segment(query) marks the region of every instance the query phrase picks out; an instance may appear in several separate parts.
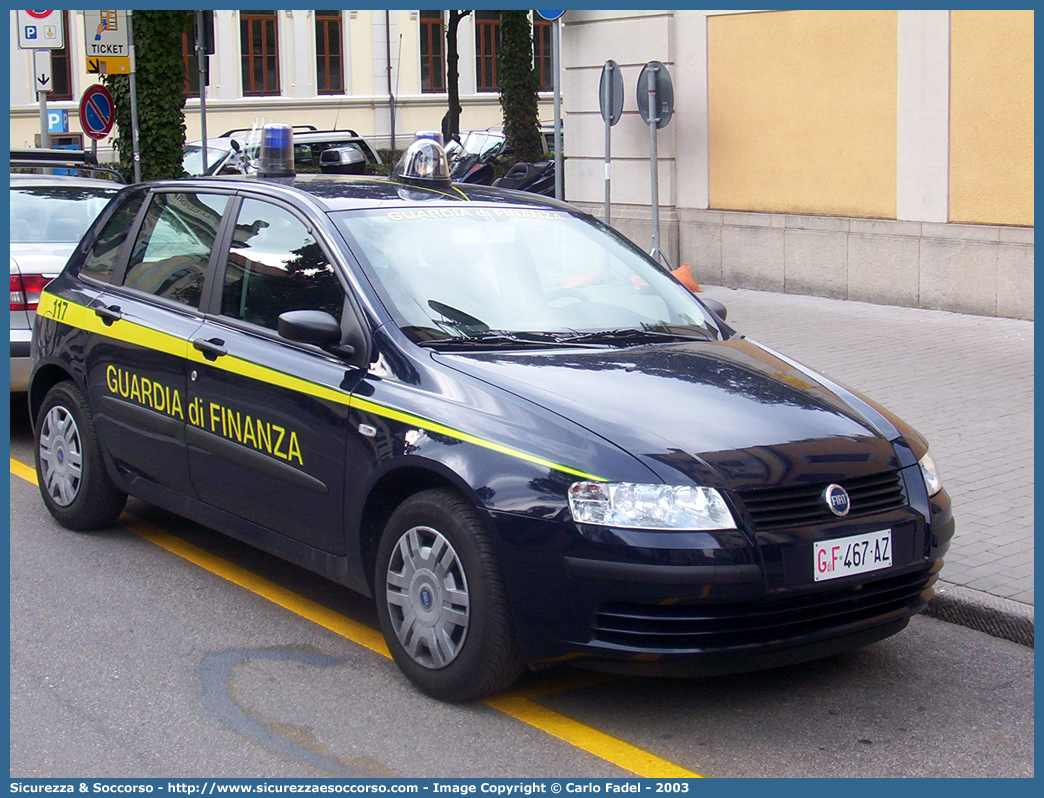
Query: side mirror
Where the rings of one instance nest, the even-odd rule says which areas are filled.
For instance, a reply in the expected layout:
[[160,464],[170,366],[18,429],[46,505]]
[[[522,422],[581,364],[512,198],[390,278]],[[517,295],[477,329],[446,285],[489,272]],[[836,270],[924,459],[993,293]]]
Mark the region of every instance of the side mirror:
[[239,144],[235,139],[231,139],[230,142],[231,148],[237,153],[241,151],[241,148]]
[[727,308],[721,303],[715,300],[708,298],[701,298],[701,300],[706,307],[718,317],[721,321],[725,321],[727,317]]
[[277,331],[280,336],[288,340],[300,343],[309,344],[325,348],[339,344],[342,336],[340,324],[333,316],[326,312],[313,310],[286,311],[278,316]]

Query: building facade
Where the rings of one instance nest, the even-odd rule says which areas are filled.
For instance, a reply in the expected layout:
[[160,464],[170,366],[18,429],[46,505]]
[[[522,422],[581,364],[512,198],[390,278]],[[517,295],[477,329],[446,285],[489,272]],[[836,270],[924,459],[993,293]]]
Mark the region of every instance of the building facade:
[[569,11],[562,37],[567,140],[567,199],[601,217],[604,198],[604,123],[598,109],[598,83],[606,59],[619,63],[626,87],[623,119],[612,130],[612,224],[647,248],[650,240],[649,132],[636,107],[637,78],[644,64],[655,59],[667,65],[673,80],[676,113],[658,136],[661,245],[673,264],[688,262],[700,282],[1018,318],[1033,319],[1034,131],[1033,11],[669,11]]
[[[210,78],[206,98],[208,136],[265,122],[283,122],[295,125],[309,124],[319,129],[353,129],[387,147],[394,131],[397,147],[409,142],[417,129],[439,129],[446,109],[445,11],[413,10],[282,10],[278,11],[218,10],[214,13],[215,52],[209,59]],[[496,127],[503,123],[495,76],[499,18],[496,12],[474,11],[461,21],[458,34],[461,129]],[[77,113],[81,92],[99,80],[86,72],[84,12],[68,10],[65,14],[66,49],[54,53],[55,92],[48,98],[48,108],[69,110],[71,131],[79,132]],[[32,89],[33,68],[30,51],[17,49],[16,13],[11,10],[11,146],[32,146],[40,128],[38,100]],[[183,44],[187,74],[186,126],[189,141],[201,136],[197,64],[193,33],[186,33]],[[542,82],[541,114],[551,118],[550,25],[538,17],[534,23],[535,63]]]
[[[562,79],[566,199],[601,217],[604,197],[604,125],[598,106],[598,82],[606,59],[619,62],[625,82],[623,119],[612,130],[612,224],[644,247],[651,241],[650,135],[637,110],[636,83],[643,65],[655,59],[667,65],[674,84],[675,114],[657,137],[661,245],[672,265],[687,261],[700,282],[982,314],[1032,319],[1034,275],[1034,11],[929,10],[925,11],[572,11],[562,19]],[[422,10],[264,11],[219,10],[214,13],[216,42],[207,94],[208,136],[271,121],[355,130],[384,146],[405,144],[417,129],[438,129],[447,107],[444,26],[447,12]],[[496,84],[497,12],[476,11],[463,19],[458,32],[462,130],[501,125]],[[55,52],[53,108],[69,109],[73,132],[80,93],[97,80],[85,72],[83,12],[67,11],[67,50]],[[16,49],[15,11],[11,11],[11,146],[31,146],[40,126],[30,52]],[[552,119],[551,27],[534,18],[535,65],[541,80],[541,119]],[[188,138],[200,136],[199,104],[191,37],[185,34]]]

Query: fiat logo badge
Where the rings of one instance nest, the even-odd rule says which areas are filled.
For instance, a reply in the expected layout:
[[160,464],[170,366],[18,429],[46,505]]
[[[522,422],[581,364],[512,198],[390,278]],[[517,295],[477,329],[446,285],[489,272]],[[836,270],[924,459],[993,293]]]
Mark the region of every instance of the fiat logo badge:
[[827,506],[834,515],[838,517],[844,517],[849,513],[851,506],[850,498],[848,492],[841,486],[837,484],[830,484],[824,490],[822,497]]

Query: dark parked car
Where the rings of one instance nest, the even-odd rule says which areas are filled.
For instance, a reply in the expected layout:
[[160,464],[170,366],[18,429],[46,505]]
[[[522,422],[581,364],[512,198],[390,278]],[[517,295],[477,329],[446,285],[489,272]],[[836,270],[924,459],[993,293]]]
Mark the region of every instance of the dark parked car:
[[[207,155],[204,159],[201,139],[185,145],[183,156],[183,168],[188,176],[207,176],[225,174],[253,174],[257,169],[257,161],[261,144],[261,129],[238,129],[224,132],[221,136],[207,140]],[[370,142],[351,129],[341,130],[319,130],[312,126],[293,128],[295,168],[300,171],[320,172],[322,152],[332,148],[355,150],[363,156],[364,164],[379,165],[382,159]]]
[[127,187],[102,215],[42,299],[33,337],[32,407],[42,499],[59,523],[80,531],[112,524],[129,493],[256,545],[376,599],[381,628],[397,665],[423,691],[453,701],[486,695],[510,685],[523,670],[562,663],[625,672],[716,674],[804,661],[879,640],[900,631],[929,600],[955,525],[924,438],[881,406],[732,330],[720,305],[701,301],[622,235],[562,202],[489,188],[452,186],[442,149],[430,140],[411,145],[390,180],[318,174],[270,180],[235,177],[161,182]]

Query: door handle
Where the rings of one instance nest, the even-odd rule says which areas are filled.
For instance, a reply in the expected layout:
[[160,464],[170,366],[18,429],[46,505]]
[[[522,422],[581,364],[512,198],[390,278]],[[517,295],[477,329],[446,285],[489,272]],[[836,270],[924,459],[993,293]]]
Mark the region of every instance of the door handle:
[[111,325],[113,322],[122,318],[122,310],[117,306],[110,306],[98,305],[93,308],[96,315],[102,319],[103,323],[107,326]]
[[213,361],[219,357],[227,354],[227,350],[224,345],[224,341],[216,338],[210,339],[195,339],[193,342],[193,347],[202,353],[206,360]]

